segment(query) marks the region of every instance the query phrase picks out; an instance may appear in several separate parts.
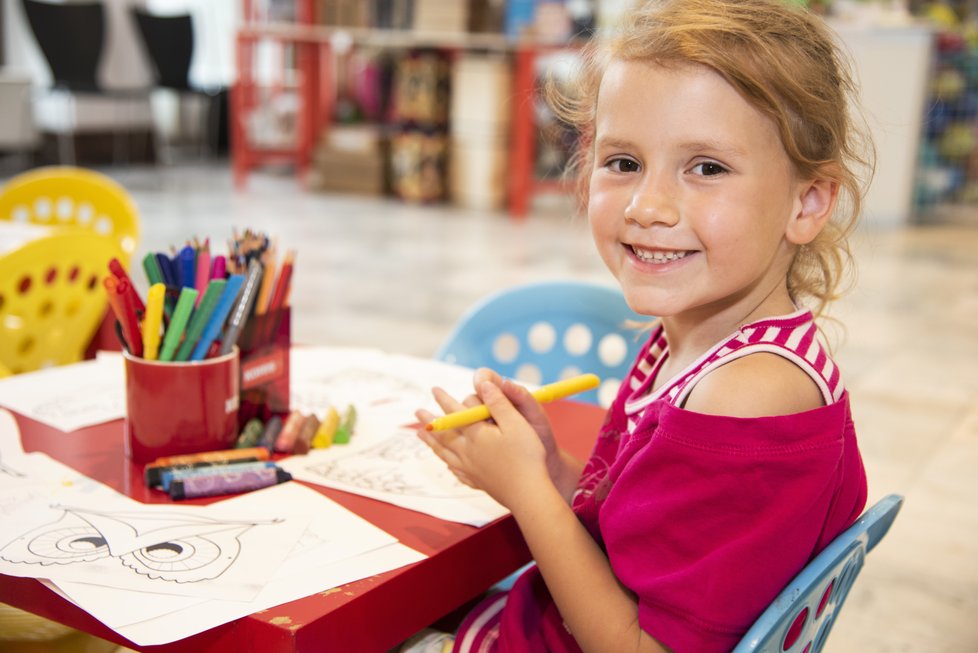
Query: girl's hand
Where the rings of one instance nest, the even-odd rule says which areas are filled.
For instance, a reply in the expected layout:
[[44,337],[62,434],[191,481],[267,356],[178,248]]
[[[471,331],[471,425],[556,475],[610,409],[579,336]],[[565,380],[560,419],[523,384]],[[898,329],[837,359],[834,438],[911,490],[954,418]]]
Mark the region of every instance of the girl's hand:
[[[492,370],[480,369],[475,374],[474,382],[476,393],[460,403],[440,388],[434,388],[434,397],[446,413],[485,403],[494,419],[459,429],[431,433],[421,428],[418,434],[448,466],[461,482],[486,491],[495,499],[508,507],[539,483],[552,482],[553,475],[561,463],[561,457],[554,441],[548,419],[539,404],[524,387],[501,378]],[[436,417],[422,409],[416,413],[423,425]]]

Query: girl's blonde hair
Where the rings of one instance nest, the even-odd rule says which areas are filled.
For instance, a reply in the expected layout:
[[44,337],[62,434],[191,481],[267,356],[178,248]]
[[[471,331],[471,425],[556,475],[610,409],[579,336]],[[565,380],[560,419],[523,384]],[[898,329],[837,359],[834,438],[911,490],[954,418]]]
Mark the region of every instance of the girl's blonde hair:
[[852,263],[848,240],[860,214],[861,200],[873,171],[873,149],[866,130],[854,120],[857,92],[848,60],[821,19],[786,0],[648,0],[637,3],[614,34],[587,49],[579,75],[569,87],[550,82],[546,94],[557,116],[578,130],[582,141],[571,169],[577,172],[581,199],[586,205],[588,180],[593,162],[592,138],[598,89],[604,69],[611,60],[642,61],[664,66],[705,65],[720,74],[743,98],[775,123],[786,151],[800,178],[827,178],[840,184],[840,200],[832,219],[813,242],[800,247],[788,271],[788,288],[793,301],[813,300],[812,311],[817,317],[838,294]]

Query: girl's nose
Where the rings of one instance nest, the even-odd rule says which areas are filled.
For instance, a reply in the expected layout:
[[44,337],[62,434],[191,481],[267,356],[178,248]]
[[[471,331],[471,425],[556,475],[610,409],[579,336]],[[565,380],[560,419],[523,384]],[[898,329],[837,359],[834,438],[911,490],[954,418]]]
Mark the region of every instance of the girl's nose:
[[630,201],[624,212],[625,220],[643,227],[648,227],[656,223],[672,226],[678,222],[679,212],[663,184],[658,184],[647,182],[635,188]]

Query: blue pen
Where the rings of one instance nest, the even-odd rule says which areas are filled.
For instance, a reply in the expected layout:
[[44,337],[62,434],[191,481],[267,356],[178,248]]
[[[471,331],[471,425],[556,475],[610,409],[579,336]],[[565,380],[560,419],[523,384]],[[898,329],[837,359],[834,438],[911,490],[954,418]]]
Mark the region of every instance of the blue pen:
[[200,360],[205,357],[211,345],[218,336],[244,282],[244,275],[236,274],[229,277],[212,315],[191,355],[190,360]]
[[180,287],[195,287],[196,277],[196,252],[192,246],[188,245],[181,249],[177,256],[180,273]]
[[168,287],[178,286],[175,278],[171,260],[165,253],[159,252],[154,254],[163,277],[163,283]]

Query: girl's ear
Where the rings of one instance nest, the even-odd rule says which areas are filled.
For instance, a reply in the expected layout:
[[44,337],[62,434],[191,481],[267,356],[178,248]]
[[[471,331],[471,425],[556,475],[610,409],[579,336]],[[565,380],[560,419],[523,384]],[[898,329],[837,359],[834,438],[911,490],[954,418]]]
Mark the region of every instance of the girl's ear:
[[833,213],[838,199],[839,183],[835,180],[824,178],[818,178],[801,183],[796,213],[792,217],[786,228],[786,237],[789,242],[796,245],[803,245],[812,241],[820,232]]

